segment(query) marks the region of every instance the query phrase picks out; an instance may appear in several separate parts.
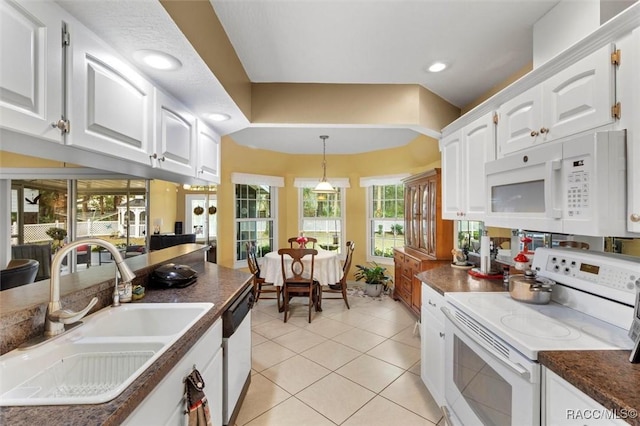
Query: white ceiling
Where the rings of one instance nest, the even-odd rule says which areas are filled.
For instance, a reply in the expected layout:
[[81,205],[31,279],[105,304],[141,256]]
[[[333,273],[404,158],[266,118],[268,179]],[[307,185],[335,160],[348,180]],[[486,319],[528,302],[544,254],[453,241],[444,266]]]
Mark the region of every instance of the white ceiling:
[[[461,108],[532,61],[532,25],[559,1],[557,0],[291,0],[210,0],[252,82],[356,83],[379,84],[420,84],[455,105]],[[231,134],[239,144],[266,149],[296,153],[321,153],[320,134],[328,134],[327,153],[353,153],[404,145],[418,135],[415,130],[390,126],[319,126],[315,124],[290,126],[284,125],[253,125],[245,118],[157,0],[116,0],[106,1],[60,0],[60,4],[129,59],[137,49],[161,49],[177,57],[185,64],[180,70],[169,72],[142,70],[199,114],[224,110],[234,118],[226,123],[208,123],[222,134]],[[435,60],[446,61],[450,66],[448,70],[433,75],[424,70]]]

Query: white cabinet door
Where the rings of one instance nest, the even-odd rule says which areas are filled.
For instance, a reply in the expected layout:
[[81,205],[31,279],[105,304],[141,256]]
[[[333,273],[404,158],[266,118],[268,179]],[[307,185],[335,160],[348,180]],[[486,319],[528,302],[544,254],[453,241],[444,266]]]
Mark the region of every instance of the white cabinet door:
[[484,163],[495,159],[496,141],[496,127],[493,119],[494,113],[489,113],[470,124],[461,130],[449,135],[441,141],[440,145],[442,160],[442,186],[443,200],[442,215],[444,219],[461,220],[484,220],[485,208],[485,186]]
[[494,113],[489,113],[464,128],[463,132],[464,160],[463,169],[464,183],[460,189],[464,198],[464,220],[484,220],[486,211],[484,163],[496,159],[496,126],[493,120]]
[[444,329],[444,315],[440,309],[444,304],[444,297],[426,284],[422,283],[421,333],[421,377],[426,386],[439,407],[445,405],[444,378],[444,362],[445,352]]
[[455,220],[459,219],[463,209],[462,183],[463,179],[461,173],[463,169],[463,161],[462,132],[458,131],[440,140],[440,144],[442,167],[442,218]]
[[542,88],[538,85],[526,91],[501,105],[498,112],[498,128],[497,132],[498,144],[498,158],[523,149],[529,148],[543,140],[539,132],[542,125]]
[[71,129],[66,142],[76,147],[145,164],[150,164],[149,154],[153,136],[152,118],[153,106],[153,85],[123,61],[105,44],[88,30],[80,24],[70,25],[72,66],[68,81],[71,100],[69,107],[69,117],[71,121]]
[[212,183],[220,183],[220,137],[202,122],[198,120],[198,136],[197,140],[198,146],[198,158],[197,173],[196,177]]
[[61,131],[51,125],[61,119],[63,102],[62,83],[62,16],[58,8],[47,2],[22,2],[18,4],[12,1],[1,0],[0,5],[0,50],[2,58],[0,62],[0,127],[6,128],[60,143],[64,140]]
[[632,36],[634,49],[632,49],[632,74],[635,84],[628,80],[630,88],[633,92],[632,97],[632,117],[637,117],[631,121],[630,127],[627,131],[627,150],[628,158],[627,162],[628,182],[627,191],[628,197],[627,210],[628,208],[627,223],[627,230],[631,232],[640,232],[640,122],[637,118],[640,114],[640,86],[636,77],[640,75],[640,28],[634,30]]
[[147,396],[125,421],[122,425],[183,425],[187,423],[184,413],[186,406],[184,395],[184,379],[192,372],[194,365],[201,374],[205,383],[204,392],[208,399],[213,426],[222,426],[223,380],[222,361],[222,320],[218,319],[214,324],[196,343],[162,380]]
[[565,137],[586,130],[613,123],[611,108],[614,103],[614,68],[611,62],[611,53],[615,48],[611,45],[606,45],[590,55],[546,80],[543,84],[543,126],[547,131],[545,137],[550,140]]
[[156,128],[153,166],[191,177],[195,176],[196,160],[195,161],[197,131],[196,126],[196,118],[182,105],[178,101],[159,90],[156,90],[155,123]]
[[544,374],[543,407],[543,425],[553,426],[560,425],[590,426],[619,425],[628,425],[622,419],[606,418],[614,414],[547,368],[543,368]]

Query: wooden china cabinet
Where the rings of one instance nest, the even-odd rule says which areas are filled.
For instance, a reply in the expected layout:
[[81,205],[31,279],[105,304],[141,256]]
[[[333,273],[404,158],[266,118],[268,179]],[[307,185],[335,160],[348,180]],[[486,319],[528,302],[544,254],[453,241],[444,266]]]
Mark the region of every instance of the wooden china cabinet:
[[408,177],[404,180],[405,214],[405,247],[394,249],[395,278],[394,299],[402,301],[418,318],[420,316],[421,300],[421,282],[414,276],[418,273],[443,264],[437,260],[444,260],[451,259],[451,251],[453,247],[453,220],[442,220],[441,171],[439,167],[426,172]]

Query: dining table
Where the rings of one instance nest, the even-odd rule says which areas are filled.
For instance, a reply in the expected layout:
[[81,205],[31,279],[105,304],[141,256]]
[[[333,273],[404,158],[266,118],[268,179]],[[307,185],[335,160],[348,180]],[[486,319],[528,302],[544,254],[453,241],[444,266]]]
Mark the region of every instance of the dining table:
[[[338,284],[343,274],[340,258],[337,251],[326,250],[319,248],[314,260],[314,279],[322,285]],[[267,253],[263,256],[260,268],[260,277],[264,278],[267,283],[272,283],[277,286],[283,286],[283,280],[281,262],[281,257],[277,251]],[[310,271],[311,256],[306,256],[302,259],[305,266],[305,272]],[[292,260],[289,256],[285,256],[285,269],[290,273],[290,265]]]

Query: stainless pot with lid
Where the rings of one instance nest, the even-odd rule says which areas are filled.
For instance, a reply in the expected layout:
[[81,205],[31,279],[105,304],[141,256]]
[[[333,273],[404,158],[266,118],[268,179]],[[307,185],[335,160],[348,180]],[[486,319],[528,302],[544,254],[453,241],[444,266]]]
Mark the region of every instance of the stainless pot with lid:
[[552,287],[555,283],[554,281],[543,277],[537,277],[535,271],[528,270],[523,274],[512,275],[509,279],[509,291],[510,295],[513,299],[527,303],[538,304],[547,304],[551,301]]

